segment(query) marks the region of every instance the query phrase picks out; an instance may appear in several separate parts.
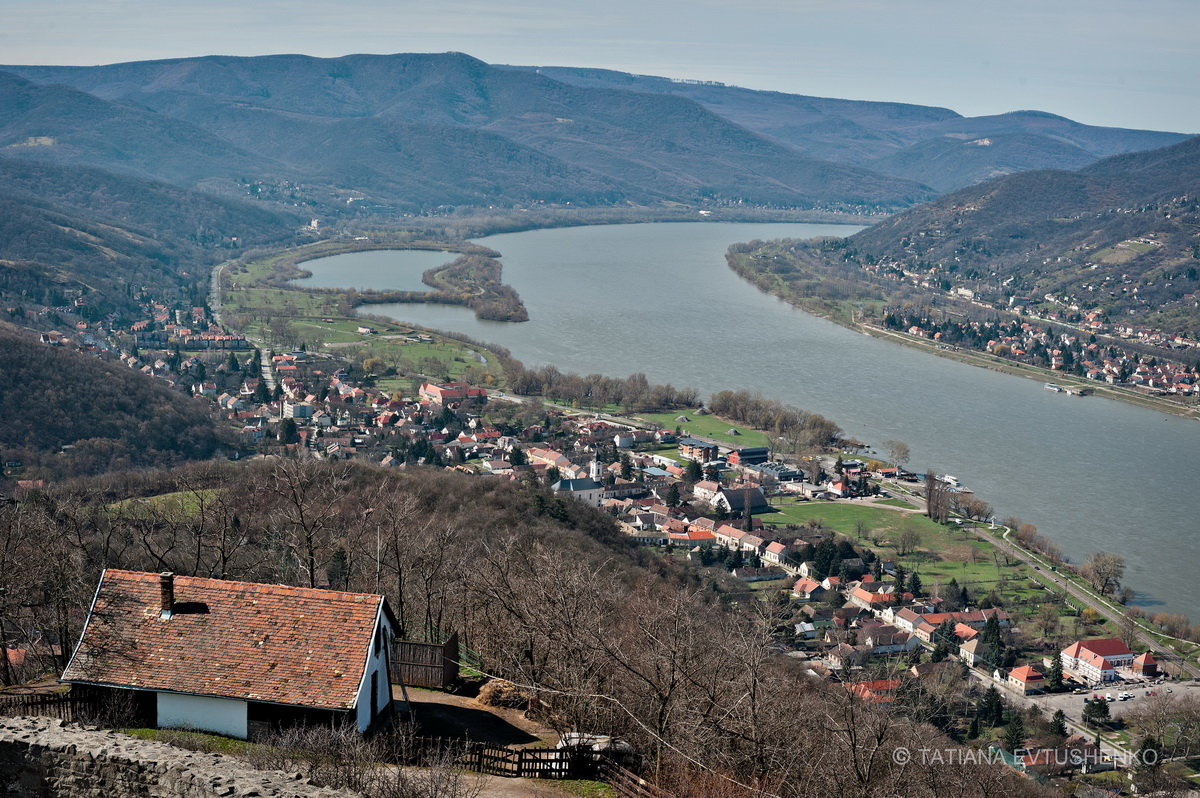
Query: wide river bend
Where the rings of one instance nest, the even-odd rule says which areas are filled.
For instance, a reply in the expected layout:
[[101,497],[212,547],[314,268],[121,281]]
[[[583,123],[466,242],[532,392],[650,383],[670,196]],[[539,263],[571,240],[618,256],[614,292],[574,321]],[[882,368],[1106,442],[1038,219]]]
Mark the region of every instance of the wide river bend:
[[[622,376],[641,371],[652,381],[692,386],[706,393],[726,389],[751,389],[830,417],[853,436],[877,446],[887,439],[900,439],[911,445],[911,467],[953,474],[994,505],[998,515],[1017,515],[1035,524],[1077,563],[1098,549],[1118,552],[1127,559],[1127,581],[1147,610],[1194,613],[1200,602],[1200,547],[1196,521],[1200,504],[1200,423],[1097,397],[1079,398],[1045,391],[1039,382],[996,373],[866,336],[796,309],[743,281],[726,266],[724,254],[731,242],[850,234],[859,228],[815,224],[657,223],[551,229],[490,236],[478,241],[503,253],[504,279],[520,293],[532,320],[520,324],[478,321],[466,308],[441,305],[381,305],[363,309],[428,327],[457,331],[505,347],[528,365],[553,364],[565,371]],[[335,287],[418,289],[421,271],[454,255],[390,251],[339,255],[303,264],[314,275],[300,284]]]

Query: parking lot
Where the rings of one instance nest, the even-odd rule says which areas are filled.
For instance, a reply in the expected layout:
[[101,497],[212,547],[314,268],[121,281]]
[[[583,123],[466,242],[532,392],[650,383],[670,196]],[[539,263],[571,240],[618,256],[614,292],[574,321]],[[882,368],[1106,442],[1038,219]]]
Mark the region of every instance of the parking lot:
[[1121,682],[1107,684],[1101,687],[1090,689],[1083,693],[1069,693],[1050,695],[1032,695],[1028,699],[1040,706],[1048,716],[1061,708],[1070,719],[1078,721],[1081,717],[1084,700],[1096,695],[1102,698],[1111,693],[1115,699],[1123,692],[1133,693],[1134,698],[1125,701],[1115,700],[1109,704],[1113,718],[1134,710],[1147,700],[1146,691],[1152,691],[1176,699],[1189,695],[1200,696],[1200,683],[1190,681],[1180,682],[1168,680],[1161,684]]

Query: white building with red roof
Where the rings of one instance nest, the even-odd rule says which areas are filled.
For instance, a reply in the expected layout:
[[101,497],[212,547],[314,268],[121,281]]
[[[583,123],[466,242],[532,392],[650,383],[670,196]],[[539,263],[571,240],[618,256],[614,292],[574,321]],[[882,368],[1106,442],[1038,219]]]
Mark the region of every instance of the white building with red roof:
[[1116,668],[1130,666],[1134,659],[1134,655],[1123,641],[1118,638],[1106,638],[1078,641],[1060,652],[1064,671],[1083,682],[1094,684],[1118,679]]
[[107,569],[102,574],[78,644],[61,680],[80,692],[102,700],[116,700],[129,707],[139,720],[163,728],[190,728],[245,739],[256,733],[288,725],[346,723],[363,732],[390,721],[393,709],[389,657],[396,623],[384,596],[327,590]]

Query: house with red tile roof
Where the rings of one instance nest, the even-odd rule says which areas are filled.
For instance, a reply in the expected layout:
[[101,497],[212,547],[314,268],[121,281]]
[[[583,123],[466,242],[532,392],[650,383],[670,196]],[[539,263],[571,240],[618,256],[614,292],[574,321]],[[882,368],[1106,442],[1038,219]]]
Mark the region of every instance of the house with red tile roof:
[[1009,684],[1023,695],[1028,695],[1039,692],[1043,689],[1045,678],[1043,674],[1031,666],[1026,665],[1013,668],[1009,672],[1007,679]]
[[1135,658],[1132,665],[1132,670],[1137,674],[1143,676],[1156,676],[1158,673],[1158,667],[1155,658],[1147,651]]
[[901,685],[901,680],[897,678],[845,683],[844,687],[852,694],[867,701],[874,703],[892,703],[895,699],[895,695]]
[[383,596],[306,588],[107,569],[102,574],[78,644],[60,680],[83,693],[121,701],[134,709],[140,720],[164,728],[191,728],[243,739],[285,725],[345,723],[363,731],[389,723],[393,715],[389,655],[397,624]]
[[1116,668],[1132,665],[1134,655],[1120,638],[1108,638],[1078,641],[1062,651],[1061,656],[1064,671],[1084,682],[1094,684],[1118,679]]
[[894,584],[885,582],[860,582],[848,594],[849,601],[865,609],[872,610],[881,609],[897,602],[897,594]]

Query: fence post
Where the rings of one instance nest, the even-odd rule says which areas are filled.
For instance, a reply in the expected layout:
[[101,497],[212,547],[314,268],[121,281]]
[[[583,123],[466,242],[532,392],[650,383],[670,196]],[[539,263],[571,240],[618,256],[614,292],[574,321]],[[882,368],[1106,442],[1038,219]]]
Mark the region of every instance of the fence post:
[[459,661],[460,657],[459,634],[456,630],[445,642],[443,649],[443,687],[448,687],[457,681],[459,674]]

